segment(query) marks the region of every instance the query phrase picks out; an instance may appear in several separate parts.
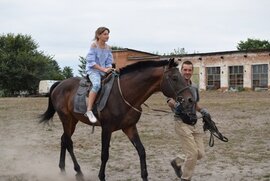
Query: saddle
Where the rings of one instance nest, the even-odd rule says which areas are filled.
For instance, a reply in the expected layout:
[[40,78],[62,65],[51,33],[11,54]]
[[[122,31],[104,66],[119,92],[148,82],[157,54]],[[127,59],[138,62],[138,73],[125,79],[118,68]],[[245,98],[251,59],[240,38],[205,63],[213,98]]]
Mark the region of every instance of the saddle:
[[[80,81],[79,86],[76,93],[74,97],[74,112],[84,114],[87,110],[87,103],[89,91],[91,90],[92,84],[88,78],[89,77],[82,77]],[[112,87],[114,83],[115,77],[118,75],[114,73],[110,73],[110,74],[103,78],[101,84],[101,88],[99,92],[98,93],[97,98],[94,104],[93,111],[96,112],[101,112],[104,108],[105,107],[109,96],[111,92]]]

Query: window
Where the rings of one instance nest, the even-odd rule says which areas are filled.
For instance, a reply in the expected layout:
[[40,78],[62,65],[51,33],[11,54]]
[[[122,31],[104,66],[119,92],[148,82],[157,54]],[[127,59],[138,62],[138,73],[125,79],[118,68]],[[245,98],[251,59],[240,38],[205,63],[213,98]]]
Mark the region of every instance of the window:
[[234,89],[243,88],[243,66],[229,66],[229,86],[230,90],[232,88]]
[[220,88],[220,67],[208,67],[206,68],[207,76],[207,87],[206,85],[207,90],[213,90],[213,89],[215,90]]
[[252,65],[252,83],[253,89],[258,88],[267,88],[268,86],[268,64],[262,64],[258,65]]

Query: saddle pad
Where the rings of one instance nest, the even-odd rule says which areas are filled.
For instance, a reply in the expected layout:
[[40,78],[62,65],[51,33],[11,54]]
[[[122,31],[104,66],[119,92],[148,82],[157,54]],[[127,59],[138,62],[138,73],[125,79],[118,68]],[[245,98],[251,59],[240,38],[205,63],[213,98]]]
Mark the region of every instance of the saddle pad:
[[[88,100],[87,96],[88,92],[92,86],[90,82],[83,78],[80,82],[79,85],[78,89],[75,96],[74,97],[74,112],[84,114],[87,110],[87,100]],[[111,91],[115,78],[115,76],[110,76],[109,78],[108,76],[108,80],[109,81],[105,80],[103,85],[102,83],[102,87],[98,94],[97,99],[94,105],[93,110],[97,110],[99,112],[103,110],[106,105],[107,101]]]
[[103,85],[102,86],[102,90],[100,95],[100,99],[97,102],[97,111],[99,112],[103,110],[106,105],[107,101],[111,91],[115,78],[116,77],[111,75],[111,77],[109,77],[109,81],[107,82]]
[[87,80],[83,78],[83,79],[80,80],[79,86],[76,94],[74,98],[74,112],[79,113],[85,114],[84,113],[86,112],[87,108],[87,96],[86,98],[91,83],[87,81]]

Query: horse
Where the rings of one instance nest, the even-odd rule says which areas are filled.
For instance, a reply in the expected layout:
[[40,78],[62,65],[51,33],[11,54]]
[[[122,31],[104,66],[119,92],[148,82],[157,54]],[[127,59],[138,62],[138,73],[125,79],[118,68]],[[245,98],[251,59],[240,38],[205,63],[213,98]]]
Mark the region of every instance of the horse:
[[[142,113],[141,105],[154,93],[161,91],[165,96],[176,99],[180,99],[187,116],[196,115],[194,97],[190,88],[186,83],[179,71],[178,64],[173,58],[169,60],[150,61],[143,61],[132,64],[120,69],[119,74],[115,80],[106,105],[100,113],[95,115],[98,119],[98,122],[93,124],[96,126],[101,126],[101,138],[102,142],[101,157],[101,163],[98,176],[101,181],[105,181],[105,169],[109,156],[109,148],[111,136],[114,131],[122,130],[136,149],[140,159],[141,177],[143,181],[148,181],[148,176],[145,149],[140,139],[136,124],[139,120]],[[46,123],[53,118],[56,111],[61,121],[64,131],[61,137],[61,146],[59,168],[63,173],[65,170],[65,160],[66,150],[68,151],[72,159],[76,173],[76,178],[83,181],[83,174],[75,156],[73,149],[73,142],[71,138],[75,130],[76,124],[80,121],[88,125],[93,125],[84,114],[74,112],[74,96],[79,85],[80,78],[69,78],[55,84],[51,87],[48,100],[48,108],[41,116],[40,122]]]

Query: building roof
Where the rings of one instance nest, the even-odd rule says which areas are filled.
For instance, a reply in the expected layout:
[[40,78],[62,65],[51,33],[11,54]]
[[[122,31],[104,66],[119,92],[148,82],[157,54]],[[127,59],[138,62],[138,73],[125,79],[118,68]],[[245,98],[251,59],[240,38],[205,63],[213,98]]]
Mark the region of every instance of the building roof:
[[215,52],[201,53],[185,54],[173,55],[169,55],[161,56],[162,58],[175,57],[185,57],[200,56],[204,56],[221,55],[231,54],[246,53],[261,53],[265,52],[269,53],[270,56],[270,49],[255,49],[253,50],[246,50],[238,51],[240,50],[228,51]]
[[112,51],[115,52],[125,52],[129,51],[141,53],[145,54],[145,56],[130,56],[129,55],[128,60],[148,60],[161,58],[161,59],[165,58],[180,57],[187,57],[204,56],[223,55],[233,54],[237,54],[246,53],[244,54],[251,53],[265,53],[263,52],[269,53],[269,57],[270,55],[270,49],[258,49],[248,50],[244,50],[238,51],[240,50],[226,51],[215,52],[199,53],[186,54],[170,55],[158,55],[156,54],[143,51],[135,50],[136,49],[122,48],[124,49],[114,50]]
[[124,49],[114,50],[111,51],[114,52],[123,52],[130,51],[135,52],[142,53],[153,56],[157,56],[159,55],[147,52],[137,50],[133,49],[125,48]]

